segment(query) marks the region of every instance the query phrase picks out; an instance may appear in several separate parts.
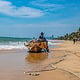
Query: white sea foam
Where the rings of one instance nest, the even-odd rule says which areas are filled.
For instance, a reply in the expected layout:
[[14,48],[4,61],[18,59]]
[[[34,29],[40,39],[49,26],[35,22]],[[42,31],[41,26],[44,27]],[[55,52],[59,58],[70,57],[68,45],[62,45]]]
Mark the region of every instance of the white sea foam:
[[61,44],[61,41],[59,40],[48,40],[48,45],[52,45]]
[[[0,43],[0,50],[5,50],[18,49],[26,49],[28,48],[24,46],[24,43],[26,42],[10,42],[12,41],[6,43],[2,42],[4,43]],[[48,45],[51,46],[58,44],[62,43],[61,42],[56,40],[48,40]]]
[[24,47],[24,42],[10,42],[5,44],[1,43],[0,46],[0,50],[5,50],[18,49],[26,49],[25,45]]
[[20,46],[16,46],[6,45],[0,45],[0,50],[11,49],[21,49],[25,47]]

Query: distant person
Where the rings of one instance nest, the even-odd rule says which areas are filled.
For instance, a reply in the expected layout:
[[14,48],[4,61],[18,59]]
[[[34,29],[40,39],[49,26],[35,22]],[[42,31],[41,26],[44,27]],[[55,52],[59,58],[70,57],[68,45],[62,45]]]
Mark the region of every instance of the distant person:
[[77,40],[77,38],[73,38],[73,44],[75,44]]

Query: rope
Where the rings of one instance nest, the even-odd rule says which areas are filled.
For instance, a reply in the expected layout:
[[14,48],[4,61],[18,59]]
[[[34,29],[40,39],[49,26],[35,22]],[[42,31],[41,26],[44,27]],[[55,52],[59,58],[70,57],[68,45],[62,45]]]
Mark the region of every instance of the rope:
[[[65,54],[66,55],[62,56],[60,60],[56,62],[53,62],[44,67],[42,70],[36,71],[29,71],[23,73],[25,74],[33,76],[37,76],[40,75],[40,72],[49,71],[51,71],[57,69],[55,65],[54,67],[54,65],[64,60],[64,57],[68,56]],[[51,69],[46,69],[47,67],[51,67]]]
[[[56,65],[55,67],[54,65],[64,60],[64,58],[62,58],[62,59],[56,62],[48,64],[49,65],[45,67],[41,70],[37,71],[28,71],[23,73],[25,74],[35,76],[41,75],[40,74],[40,72],[49,71],[55,70],[56,69]],[[51,69],[46,69],[44,68],[49,67],[50,65]]]

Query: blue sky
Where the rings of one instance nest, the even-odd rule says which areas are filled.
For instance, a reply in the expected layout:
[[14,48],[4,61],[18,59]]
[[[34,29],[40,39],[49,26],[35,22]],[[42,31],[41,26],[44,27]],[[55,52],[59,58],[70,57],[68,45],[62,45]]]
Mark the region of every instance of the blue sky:
[[32,37],[36,36],[37,37],[40,33],[41,32],[43,31],[45,34],[45,36],[51,36],[52,34],[56,36],[60,36],[65,34],[68,33],[75,31],[80,27],[80,0],[0,0],[0,36],[17,37]]

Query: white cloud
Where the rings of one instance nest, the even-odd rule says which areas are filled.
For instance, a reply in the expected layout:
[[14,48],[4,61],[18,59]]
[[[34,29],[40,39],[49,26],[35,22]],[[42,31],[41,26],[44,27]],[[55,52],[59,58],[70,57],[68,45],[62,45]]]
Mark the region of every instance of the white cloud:
[[31,2],[31,4],[35,5],[46,8],[55,7],[64,7],[62,5],[58,4],[45,3],[41,3]]
[[21,6],[23,7],[17,7],[13,5],[12,4],[12,3],[8,1],[4,1],[0,0],[0,13],[2,13],[10,16],[23,17],[39,17],[44,15],[44,14],[41,10],[29,7]]
[[[36,6],[37,6],[43,9],[44,9],[45,13],[47,11],[56,11],[60,9],[63,9],[64,7],[64,6],[60,4],[48,3],[44,3],[45,0],[44,0],[40,2],[38,1],[33,1],[29,3]],[[46,1],[47,1],[48,0],[46,0]]]

